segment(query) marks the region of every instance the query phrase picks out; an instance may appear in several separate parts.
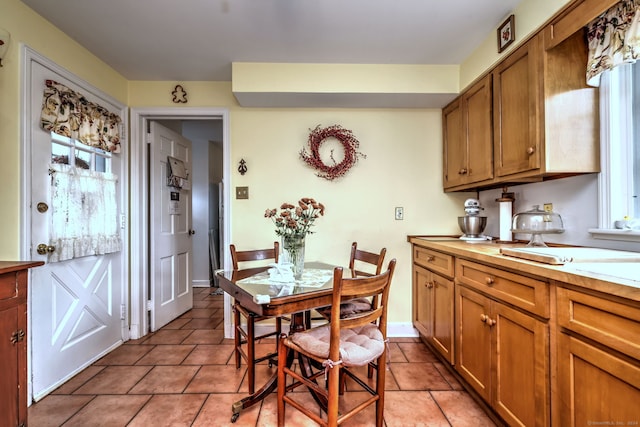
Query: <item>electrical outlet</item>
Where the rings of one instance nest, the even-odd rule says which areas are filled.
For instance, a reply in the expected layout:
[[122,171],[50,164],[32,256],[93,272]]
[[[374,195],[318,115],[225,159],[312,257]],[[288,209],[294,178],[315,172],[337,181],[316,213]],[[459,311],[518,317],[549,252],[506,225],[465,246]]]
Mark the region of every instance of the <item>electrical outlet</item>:
[[552,212],[553,210],[553,204],[551,203],[545,203],[543,206],[545,212]]
[[249,188],[246,186],[242,186],[244,187],[236,187],[236,199],[249,199]]
[[396,207],[395,210],[395,220],[403,220],[403,207]]

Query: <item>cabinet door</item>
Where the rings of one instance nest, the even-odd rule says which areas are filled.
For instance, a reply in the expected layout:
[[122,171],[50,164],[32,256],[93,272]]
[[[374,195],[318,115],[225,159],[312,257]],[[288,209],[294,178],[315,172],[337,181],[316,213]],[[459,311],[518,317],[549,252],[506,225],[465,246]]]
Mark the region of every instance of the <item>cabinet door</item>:
[[526,44],[519,48],[493,70],[494,128],[495,172],[498,177],[539,169],[541,164],[541,149],[542,139],[541,120],[543,104],[542,81],[543,72],[540,59],[541,50],[539,37],[535,37]]
[[12,334],[19,329],[18,320],[18,306],[13,307],[0,311],[0,357],[2,361],[0,365],[0,401],[0,426],[18,426],[19,392],[18,382],[20,365],[18,359],[18,345],[23,345],[24,340],[20,343],[12,343],[11,338]]
[[486,402],[490,402],[491,384],[491,340],[490,327],[484,320],[490,312],[490,300],[480,294],[462,286],[456,286],[456,326],[458,331],[456,345],[457,353],[456,368],[462,376]]
[[464,127],[466,135],[467,165],[467,183],[474,183],[493,178],[493,136],[492,113],[492,76],[489,74],[464,93],[462,97],[462,103],[465,120]]
[[431,320],[432,324],[431,328],[432,332],[431,339],[432,344],[442,355],[447,360],[452,364],[454,363],[453,343],[454,329],[453,307],[454,299],[454,282],[431,272],[432,280],[432,293]]
[[495,377],[492,390],[492,405],[496,411],[510,425],[539,426],[548,426],[550,422],[549,371],[549,338],[548,325],[530,316],[515,310],[493,300],[489,322],[492,332],[493,344],[492,348]]
[[463,116],[461,98],[458,98],[443,109],[443,127],[444,151],[443,155],[444,159],[444,188],[448,188],[463,184],[465,183],[467,171],[467,150],[466,137],[463,125]]
[[414,265],[413,271],[414,301],[413,300],[414,312],[414,325],[419,332],[426,337],[430,337],[432,335],[431,324],[429,315],[432,295],[429,287],[430,281],[430,272],[422,267]]
[[606,351],[570,335],[559,333],[558,358],[559,409],[560,425],[569,427],[591,425],[598,421],[604,424],[626,426],[637,425],[640,420],[640,363],[616,356],[612,351]]

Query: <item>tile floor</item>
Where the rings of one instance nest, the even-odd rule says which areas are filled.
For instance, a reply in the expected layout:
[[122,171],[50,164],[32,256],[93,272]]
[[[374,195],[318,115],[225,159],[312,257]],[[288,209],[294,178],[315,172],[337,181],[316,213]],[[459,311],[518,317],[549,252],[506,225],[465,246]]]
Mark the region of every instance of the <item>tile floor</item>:
[[[223,339],[223,296],[210,294],[212,288],[197,288],[194,293],[194,308],[158,331],[139,340],[127,342],[83,371],[43,399],[29,408],[29,423],[31,427],[54,426],[154,426],[274,426],[276,422],[276,397],[273,393],[261,403],[243,411],[234,425],[230,423],[232,403],[247,395],[245,366],[237,370],[234,365],[232,340]],[[391,367],[387,377],[385,412],[385,426],[495,426],[423,343],[415,338],[392,338],[390,343]],[[287,411],[287,426],[312,426],[316,424],[288,406]],[[344,425],[363,426],[373,425],[374,413],[364,413]],[[258,367],[256,385],[262,384],[275,369],[265,364]],[[344,400],[355,399],[363,393],[348,385]],[[272,348],[273,342],[257,344],[259,352]],[[299,391],[307,394],[310,404],[314,404],[307,391]]]

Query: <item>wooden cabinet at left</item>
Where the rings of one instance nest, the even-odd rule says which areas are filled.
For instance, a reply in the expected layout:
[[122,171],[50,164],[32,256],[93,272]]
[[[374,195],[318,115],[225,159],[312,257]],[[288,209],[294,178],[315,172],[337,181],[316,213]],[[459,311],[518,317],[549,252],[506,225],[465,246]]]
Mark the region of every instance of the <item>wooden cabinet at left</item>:
[[26,354],[27,340],[27,295],[28,269],[44,264],[41,262],[14,262],[0,261],[0,361],[0,397],[0,425],[10,427],[27,425],[27,358]]
[[454,284],[453,280],[454,268],[454,260],[453,256],[414,245],[413,252],[413,325],[419,332],[450,364],[454,364],[453,336],[454,332],[454,315],[453,310]]

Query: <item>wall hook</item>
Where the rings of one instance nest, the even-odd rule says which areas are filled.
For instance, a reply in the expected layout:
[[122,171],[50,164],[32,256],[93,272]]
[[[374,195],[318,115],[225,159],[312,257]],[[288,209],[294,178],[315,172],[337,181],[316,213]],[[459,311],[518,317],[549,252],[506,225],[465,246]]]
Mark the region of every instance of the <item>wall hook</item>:
[[239,162],[239,165],[238,170],[241,175],[244,175],[247,171],[246,161],[243,159],[242,158]]

